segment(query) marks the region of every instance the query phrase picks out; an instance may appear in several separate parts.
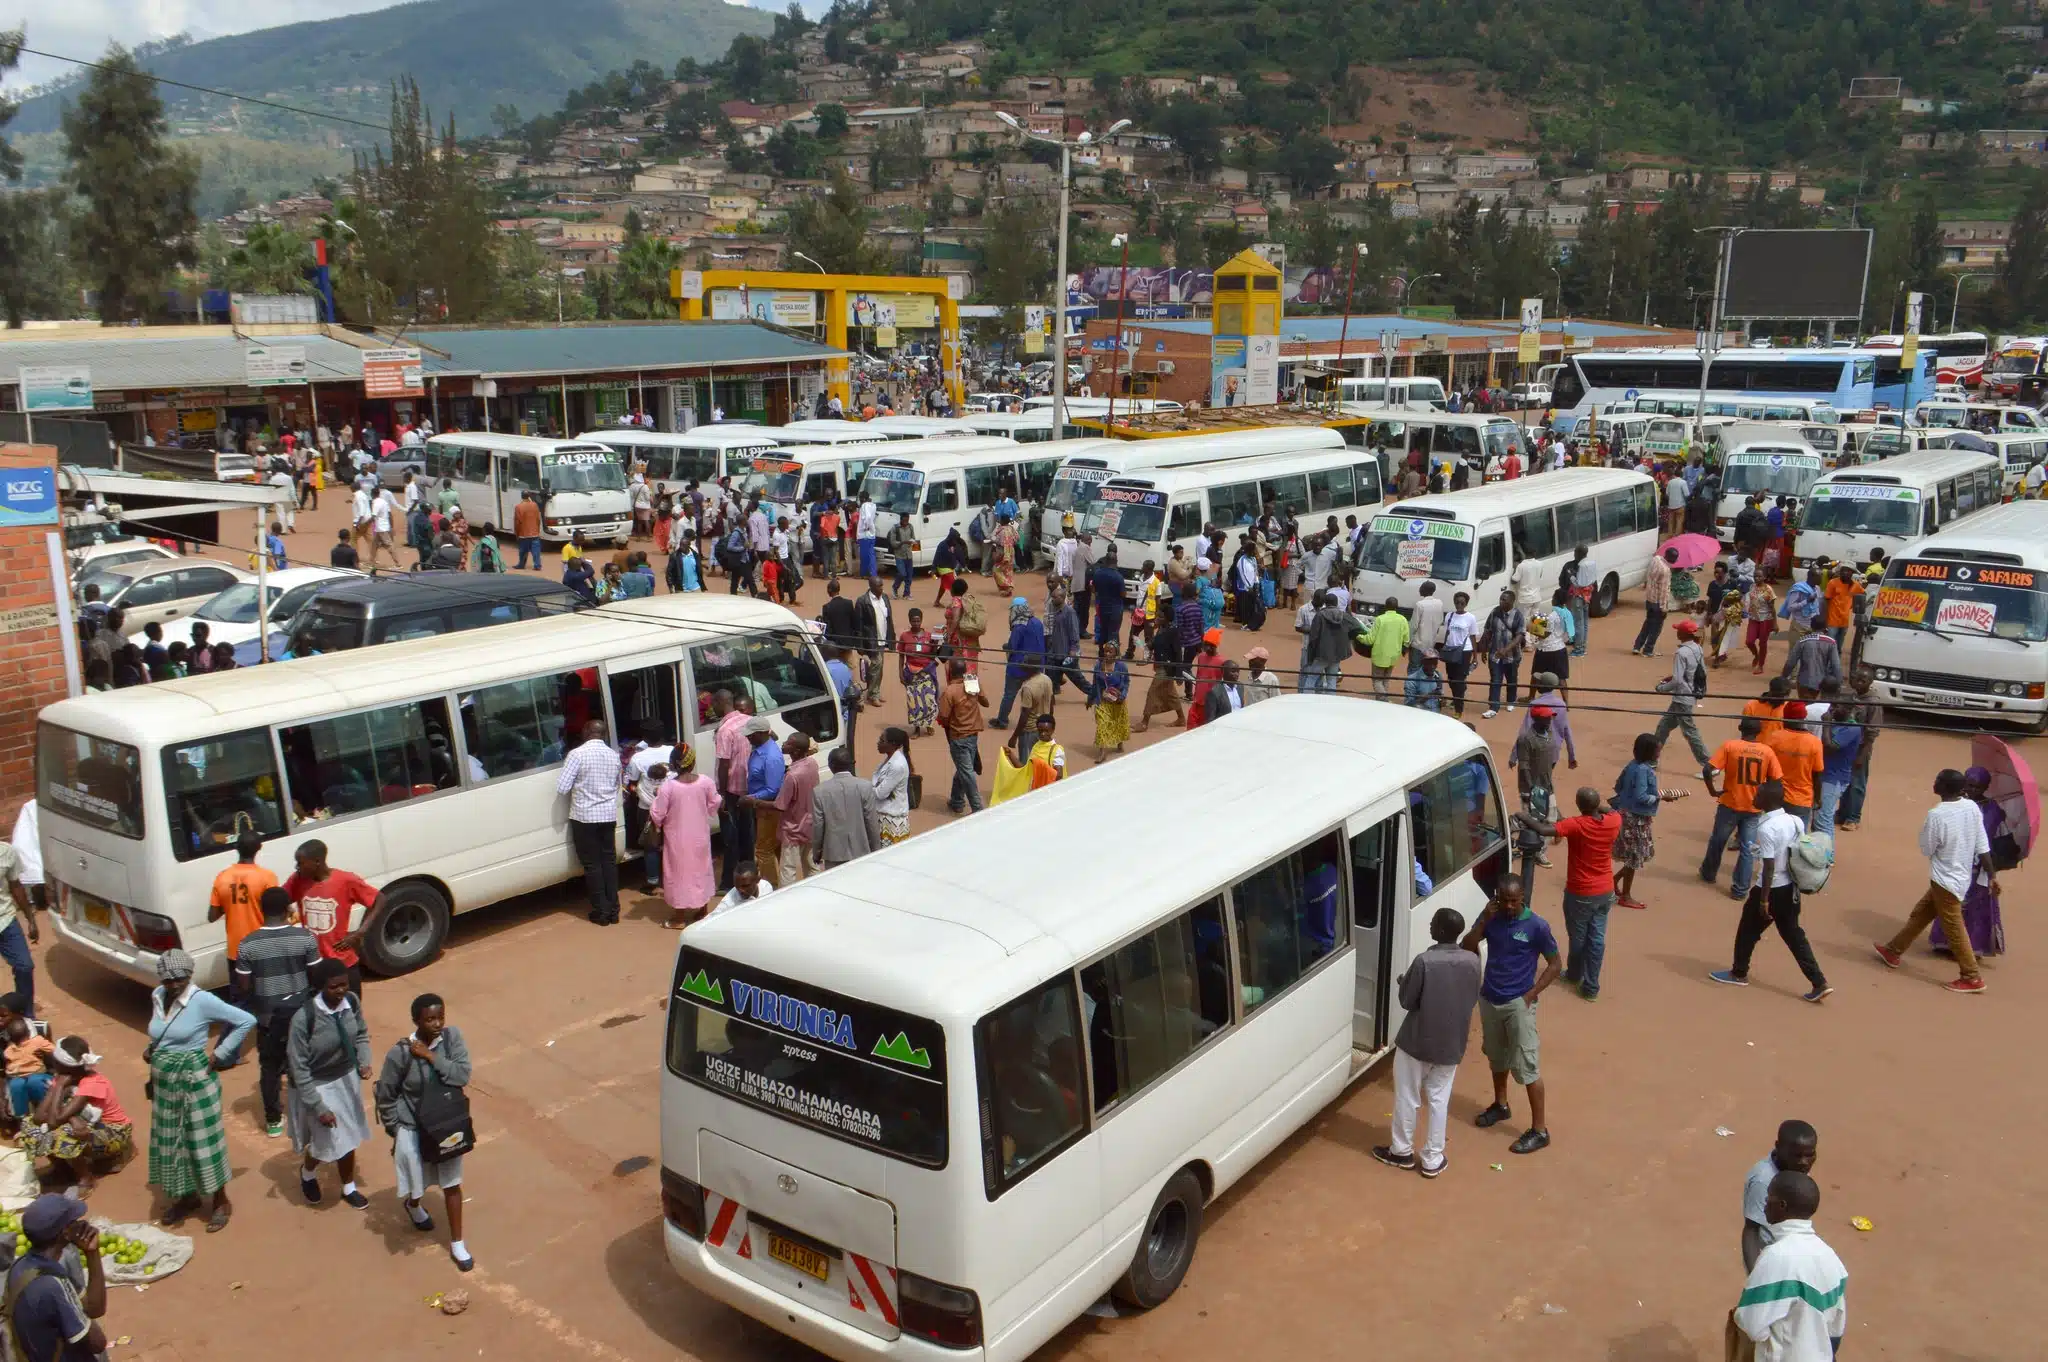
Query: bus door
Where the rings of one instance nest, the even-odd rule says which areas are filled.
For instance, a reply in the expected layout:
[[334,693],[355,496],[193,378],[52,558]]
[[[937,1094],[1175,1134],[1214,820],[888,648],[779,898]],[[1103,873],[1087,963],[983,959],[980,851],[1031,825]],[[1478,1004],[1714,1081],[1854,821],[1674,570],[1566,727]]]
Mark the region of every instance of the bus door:
[[1390,1044],[1393,976],[1394,924],[1405,921],[1413,890],[1413,854],[1406,843],[1407,823],[1398,800],[1381,809],[1356,816],[1347,823],[1356,972],[1352,1048],[1375,1054]]
[[[683,725],[678,703],[676,676],[683,652],[680,645],[630,657],[607,661],[603,667],[606,697],[610,719],[610,736],[615,745],[625,748],[639,741],[687,741],[691,730]],[[573,735],[572,747],[582,736]]]

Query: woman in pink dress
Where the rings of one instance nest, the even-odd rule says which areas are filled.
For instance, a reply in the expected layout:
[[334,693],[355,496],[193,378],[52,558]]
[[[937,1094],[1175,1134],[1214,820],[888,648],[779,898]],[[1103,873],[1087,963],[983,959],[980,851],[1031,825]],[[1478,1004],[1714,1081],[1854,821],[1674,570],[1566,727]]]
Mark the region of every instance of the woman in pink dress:
[[716,880],[711,849],[711,833],[723,800],[714,782],[696,773],[694,750],[686,744],[675,745],[671,775],[662,784],[649,812],[651,823],[662,830],[662,896],[672,912],[665,926],[678,930],[700,917],[716,894]]

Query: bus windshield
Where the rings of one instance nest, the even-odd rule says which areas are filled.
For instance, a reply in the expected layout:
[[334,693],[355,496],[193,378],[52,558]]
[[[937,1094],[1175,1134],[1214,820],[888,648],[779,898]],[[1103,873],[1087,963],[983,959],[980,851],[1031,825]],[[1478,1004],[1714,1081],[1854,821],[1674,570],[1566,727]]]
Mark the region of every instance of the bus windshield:
[[1729,459],[1723,483],[1723,493],[1805,496],[1820,473],[1820,460],[1810,455],[1761,454],[1735,455]]
[[874,503],[878,511],[909,516],[917,512],[926,478],[924,473],[915,469],[882,465],[869,467],[863,486],[863,495]]
[[1474,531],[1470,526],[1454,522],[1395,516],[1375,516],[1367,535],[1362,566],[1364,570],[1387,573],[1408,579],[1430,578],[1447,581],[1462,581],[1470,576]]
[[125,838],[141,839],[144,827],[140,779],[140,753],[135,747],[43,723],[38,725],[36,762],[37,796],[40,809]]
[[541,458],[543,484],[550,494],[573,492],[624,490],[626,485],[623,469],[616,454],[608,450],[585,450],[543,454]]
[[699,1086],[848,1142],[931,1168],[944,1167],[948,1156],[945,1039],[938,1023],[714,957],[685,945],[679,956],[673,984],[667,1062],[671,1072]]
[[797,498],[803,475],[803,465],[793,461],[755,457],[751,470],[740,485],[742,498],[758,494],[769,502],[790,503]]
[[1996,374],[2031,375],[2037,371],[2040,360],[2040,352],[2030,349],[2001,352],[1989,366],[1989,372]]
[[1919,493],[1911,489],[1880,485],[1839,484],[1819,489],[1805,509],[1800,528],[1806,531],[1826,531],[1903,536],[1917,534],[1920,517]]
[[1955,429],[1965,428],[1967,424],[1968,409],[1960,406],[1924,406],[1917,411],[1922,426]]
[[1925,630],[1945,635],[1979,635],[2032,643],[2048,641],[2048,580],[2033,570],[1940,562],[1898,560],[1892,565],[1871,609],[1873,625]]
[[1522,432],[1514,423],[1506,421],[1495,421],[1488,424],[1484,433],[1487,459],[1504,458],[1512,452],[1527,461],[1528,451]]
[[1094,490],[1111,476],[1109,469],[1103,468],[1069,466],[1061,468],[1055,475],[1050,485],[1045,504],[1047,510],[1063,513],[1079,511],[1093,500]]
[[1159,543],[1165,538],[1169,511],[1167,494],[1161,491],[1118,487],[1097,486],[1093,500],[1088,504],[1082,520],[1082,533],[1099,534],[1114,539],[1124,539],[1147,545]]

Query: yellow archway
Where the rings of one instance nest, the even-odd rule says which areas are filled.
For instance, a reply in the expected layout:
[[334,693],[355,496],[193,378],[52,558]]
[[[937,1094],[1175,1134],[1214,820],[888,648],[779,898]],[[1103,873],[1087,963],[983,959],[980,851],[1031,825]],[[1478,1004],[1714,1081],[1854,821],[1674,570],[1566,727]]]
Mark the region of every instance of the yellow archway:
[[[848,343],[847,315],[849,295],[872,294],[929,296],[935,301],[940,334],[941,367],[946,388],[956,413],[964,413],[965,393],[960,374],[961,340],[958,305],[947,279],[916,276],[875,276],[724,269],[670,271],[671,296],[678,300],[681,321],[704,319],[704,298],[716,289],[769,289],[822,294],[827,344],[844,351]],[[827,391],[850,408],[852,403],[846,358],[828,359]]]

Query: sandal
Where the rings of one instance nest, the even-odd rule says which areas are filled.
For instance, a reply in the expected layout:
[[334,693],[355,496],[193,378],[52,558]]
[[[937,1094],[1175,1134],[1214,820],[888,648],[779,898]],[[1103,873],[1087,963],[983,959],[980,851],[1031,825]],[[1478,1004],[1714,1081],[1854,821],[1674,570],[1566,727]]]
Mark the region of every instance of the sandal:
[[156,1223],[165,1228],[175,1228],[182,1224],[197,1208],[196,1202],[180,1201],[170,1206]]
[[206,1233],[217,1233],[224,1229],[228,1226],[231,1216],[231,1211],[224,1207],[215,1210],[208,1219],[206,1226]]

